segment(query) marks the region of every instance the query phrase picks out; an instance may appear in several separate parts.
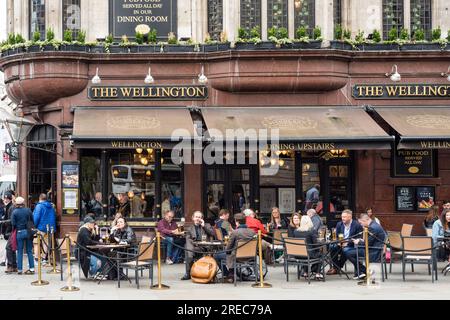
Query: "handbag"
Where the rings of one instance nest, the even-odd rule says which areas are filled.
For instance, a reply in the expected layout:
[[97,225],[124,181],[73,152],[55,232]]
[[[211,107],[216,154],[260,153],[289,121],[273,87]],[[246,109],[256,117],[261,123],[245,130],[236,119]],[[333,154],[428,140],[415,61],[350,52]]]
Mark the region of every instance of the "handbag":
[[9,241],[10,241],[12,251],[16,251],[17,249],[17,229],[14,229],[11,234],[10,237]]
[[37,232],[37,230],[35,228],[34,222],[32,216],[31,210],[30,209],[27,224],[27,229],[28,237],[31,239],[33,239],[35,236]]
[[205,256],[198,260],[192,265],[191,272],[191,278],[194,283],[202,283],[204,284],[209,283],[213,280],[216,275],[218,267],[216,260],[210,256]]

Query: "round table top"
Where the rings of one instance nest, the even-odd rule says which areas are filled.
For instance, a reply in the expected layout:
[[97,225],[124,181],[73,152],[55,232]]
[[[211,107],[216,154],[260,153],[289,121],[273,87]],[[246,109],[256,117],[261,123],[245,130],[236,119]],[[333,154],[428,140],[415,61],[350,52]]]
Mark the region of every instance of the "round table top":
[[107,249],[124,248],[129,247],[129,244],[99,244],[95,245],[88,245],[87,248],[94,249]]

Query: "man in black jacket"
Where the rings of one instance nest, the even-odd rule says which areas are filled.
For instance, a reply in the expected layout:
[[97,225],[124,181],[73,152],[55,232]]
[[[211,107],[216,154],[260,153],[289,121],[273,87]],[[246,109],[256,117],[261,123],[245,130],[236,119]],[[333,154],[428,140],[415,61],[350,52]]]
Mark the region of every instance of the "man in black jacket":
[[13,210],[15,209],[13,201],[14,199],[14,194],[11,192],[7,192],[4,197],[5,209],[5,217],[8,221],[4,223],[4,227],[3,232],[4,237],[7,241],[6,248],[7,264],[7,268],[4,273],[12,273],[17,272],[17,263],[16,252],[12,248],[12,240],[11,236],[12,232],[12,226],[11,222],[10,222]]
[[77,243],[79,246],[79,252],[81,268],[86,278],[88,278],[89,274],[94,275],[98,270],[101,266],[101,260],[84,249],[88,246],[93,245],[99,244],[99,235],[93,232],[96,227],[99,228],[95,224],[95,220],[91,217],[87,216],[84,220],[85,224],[81,227],[78,233],[77,239]]

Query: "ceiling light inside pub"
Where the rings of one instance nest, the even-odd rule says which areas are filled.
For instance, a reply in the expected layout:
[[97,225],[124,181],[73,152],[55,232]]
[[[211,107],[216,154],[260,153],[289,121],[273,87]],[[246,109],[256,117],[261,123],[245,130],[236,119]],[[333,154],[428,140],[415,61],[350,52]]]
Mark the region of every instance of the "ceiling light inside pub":
[[93,84],[99,84],[101,83],[101,79],[98,74],[98,68],[99,70],[98,66],[96,69],[96,73],[94,77],[93,77],[91,81],[92,81]]
[[145,78],[144,82],[147,84],[151,84],[154,83],[154,79],[151,74],[151,67],[148,68],[148,73],[146,77]]
[[143,152],[143,149],[141,148],[137,148],[136,151],[139,155],[140,154]]
[[394,82],[398,82],[401,81],[401,76],[398,72],[398,68],[397,65],[393,65],[392,68],[390,75],[389,73],[384,74],[386,75],[386,77],[390,76],[390,80]]
[[198,82],[201,84],[205,84],[209,81],[208,80],[204,73],[204,67],[202,64],[201,68],[201,72],[198,76]]

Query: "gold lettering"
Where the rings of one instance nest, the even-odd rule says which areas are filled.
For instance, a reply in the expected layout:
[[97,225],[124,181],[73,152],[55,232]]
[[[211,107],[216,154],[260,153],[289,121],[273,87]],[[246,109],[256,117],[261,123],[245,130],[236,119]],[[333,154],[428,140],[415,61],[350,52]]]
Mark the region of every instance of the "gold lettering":
[[140,97],[139,92],[139,88],[135,88],[137,87],[133,88],[133,96],[134,98],[139,97]]
[[398,87],[396,86],[387,86],[386,89],[388,93],[388,96],[393,96],[397,95]]
[[99,93],[97,92],[101,89],[97,87],[95,87],[93,88],[92,89],[94,93],[94,97],[98,97]]
[[127,87],[122,87],[121,89],[120,87],[123,96],[126,97],[130,97],[131,92],[131,88]]
[[358,94],[359,96],[363,96],[363,87],[362,86],[358,86],[357,88],[358,90]]
[[164,96],[170,97],[171,96],[170,89],[169,87],[163,87],[162,89],[163,93],[163,97]]
[[399,96],[403,96],[407,95],[407,87],[405,86],[399,86]]
[[438,90],[438,95],[441,96],[447,96],[447,87],[445,86],[440,86],[436,89]]

